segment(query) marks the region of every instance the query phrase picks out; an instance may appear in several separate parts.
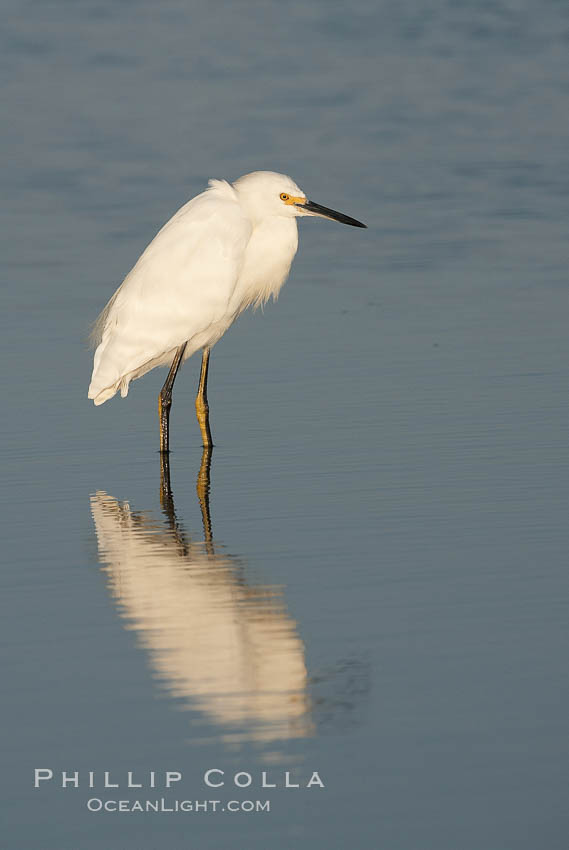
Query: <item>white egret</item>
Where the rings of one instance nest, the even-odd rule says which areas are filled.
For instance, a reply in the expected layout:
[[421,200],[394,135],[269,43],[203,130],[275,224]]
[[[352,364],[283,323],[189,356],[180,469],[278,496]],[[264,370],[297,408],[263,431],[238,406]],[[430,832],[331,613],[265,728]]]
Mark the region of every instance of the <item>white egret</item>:
[[185,204],[159,231],[99,316],[92,335],[96,347],[93,370],[88,396],[97,405],[104,403],[120,389],[122,398],[127,395],[130,382],[158,366],[168,365],[171,369],[159,395],[160,451],[167,452],[169,448],[169,418],[174,380],[181,363],[201,348],[203,353],[196,405],[196,411],[204,446],[212,446],[207,397],[207,379],[210,350],[245,308],[263,303],[272,295],[275,300],[286,279],[298,245],[297,216],[319,216],[357,227],[366,227],[361,222],[309,200],[289,176],[272,172],[260,171],[245,175],[232,184],[222,180],[210,180],[208,189]]

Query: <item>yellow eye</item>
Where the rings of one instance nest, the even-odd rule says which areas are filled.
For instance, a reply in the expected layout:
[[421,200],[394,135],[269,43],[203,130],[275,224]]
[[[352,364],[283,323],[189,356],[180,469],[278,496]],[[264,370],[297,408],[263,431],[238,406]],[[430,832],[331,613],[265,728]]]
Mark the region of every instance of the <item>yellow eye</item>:
[[280,195],[280,199],[285,202],[289,200],[289,195],[285,193],[281,193]]

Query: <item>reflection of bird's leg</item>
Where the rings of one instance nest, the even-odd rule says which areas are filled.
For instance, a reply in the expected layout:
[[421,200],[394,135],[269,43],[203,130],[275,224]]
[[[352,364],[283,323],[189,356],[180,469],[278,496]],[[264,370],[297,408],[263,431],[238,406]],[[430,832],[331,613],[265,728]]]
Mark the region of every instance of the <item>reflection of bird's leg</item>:
[[[207,554],[214,554],[212,530],[209,501],[210,485],[210,471],[213,448],[209,446],[203,448],[201,463],[196,482],[196,489],[200,505]],[[177,539],[185,545],[185,536],[176,516],[173,493],[170,480],[169,454],[163,451],[160,456],[160,500],[161,506]]]
[[174,511],[173,503],[173,497],[170,480],[169,452],[160,452],[160,502],[163,509],[168,516]]
[[204,447],[210,447],[213,445],[209,423],[209,409],[207,399],[207,382],[210,348],[206,346],[203,351],[198,391],[195,403],[197,417],[202,437],[202,442]]
[[186,342],[177,349],[168,375],[159,395],[158,402],[160,433],[160,451],[163,453],[169,451],[169,417],[172,400],[172,388],[186,348]]
[[213,554],[213,546],[212,529],[209,503],[210,481],[210,472],[212,453],[212,446],[204,446],[200,468],[198,474],[196,488],[201,510],[207,554]]
[[183,554],[187,553],[188,544],[183,527],[179,522],[176,515],[173,493],[170,480],[169,452],[160,452],[160,501],[162,509],[168,521],[169,528],[172,532],[175,539],[180,546]]

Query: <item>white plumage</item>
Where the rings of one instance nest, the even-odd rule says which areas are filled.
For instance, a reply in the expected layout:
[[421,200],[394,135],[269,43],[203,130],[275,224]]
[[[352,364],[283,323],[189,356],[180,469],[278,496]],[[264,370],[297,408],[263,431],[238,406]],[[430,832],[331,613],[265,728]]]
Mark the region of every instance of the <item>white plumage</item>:
[[161,451],[168,452],[168,426],[172,389],[180,363],[203,348],[202,366],[196,408],[204,445],[212,445],[206,391],[210,350],[245,307],[276,297],[285,281],[298,246],[297,216],[316,215],[359,227],[366,227],[354,219],[310,201],[290,177],[273,172],[253,172],[232,183],[211,179],[208,189],[184,205],[160,230],[99,316],[92,336],[96,346],[93,371],[88,396],[97,405],[104,403],[120,389],[122,397],[127,395],[130,382],[157,366],[168,365],[171,369],[159,397]]
[[[241,178],[232,185],[225,181],[211,180],[208,189],[184,205],[160,230],[109,302],[96,323],[94,335],[97,346],[88,396],[97,406],[112,397],[119,388],[123,397],[127,395],[130,381],[140,377],[156,366],[171,365],[177,347],[187,341],[184,360],[200,349],[215,344],[244,308],[277,296],[288,275],[298,245],[297,210],[279,200],[282,192],[299,197],[304,195],[290,178],[270,172],[256,172]],[[257,201],[260,187],[268,191],[265,204]]]

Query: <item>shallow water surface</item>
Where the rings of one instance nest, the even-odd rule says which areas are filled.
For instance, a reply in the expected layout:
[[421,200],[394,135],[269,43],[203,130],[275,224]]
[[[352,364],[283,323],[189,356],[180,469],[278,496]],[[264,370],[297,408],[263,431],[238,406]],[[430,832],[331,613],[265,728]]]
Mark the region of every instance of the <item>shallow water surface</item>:
[[[3,424],[0,502],[4,531],[2,586],[5,845],[12,850],[203,848],[378,847],[394,849],[566,848],[568,760],[567,608],[568,384],[567,290],[569,13],[562,3],[371,3],[210,3],[11,2],[6,7],[1,59],[10,119],[0,142],[6,168],[1,236],[5,271],[0,343],[7,412]],[[369,223],[367,232],[316,220],[302,221],[300,250],[278,305],[243,315],[212,352],[209,395],[215,450],[203,455],[192,405],[199,365],[194,357],[180,371],[173,397],[170,467],[161,466],[157,448],[156,398],[165,375],[159,370],[132,384],[128,397],[95,408],[85,399],[92,361],[85,341],[95,316],[161,224],[211,177],[234,177],[260,167],[289,172],[313,199]],[[220,800],[225,811],[124,813],[87,811],[89,798]],[[270,812],[229,812],[229,800],[270,800]],[[33,789],[33,768],[53,769],[54,779]],[[79,787],[61,788],[61,771],[79,771]],[[206,786],[203,776],[223,770],[226,786]],[[183,780],[165,790],[165,771],[181,772]],[[235,786],[234,774],[250,774],[251,786]],[[119,791],[100,787],[107,770]],[[129,770],[142,789],[124,787]]]
[[170,694],[209,719],[224,743],[242,739],[265,742],[306,736],[310,731],[304,646],[294,623],[284,608],[281,588],[247,583],[245,566],[237,557],[229,555],[213,537],[209,503],[209,470],[211,450],[205,448],[198,480],[198,490],[203,514],[204,540],[193,540],[186,534],[176,514],[167,458],[163,459],[161,494],[165,520],[158,522],[149,513],[132,511],[128,502],[119,502],[100,491],[91,497],[91,509],[96,530],[100,561],[104,564],[110,592],[128,628],[136,632],[139,644],[147,650],[154,676],[164,683]]

